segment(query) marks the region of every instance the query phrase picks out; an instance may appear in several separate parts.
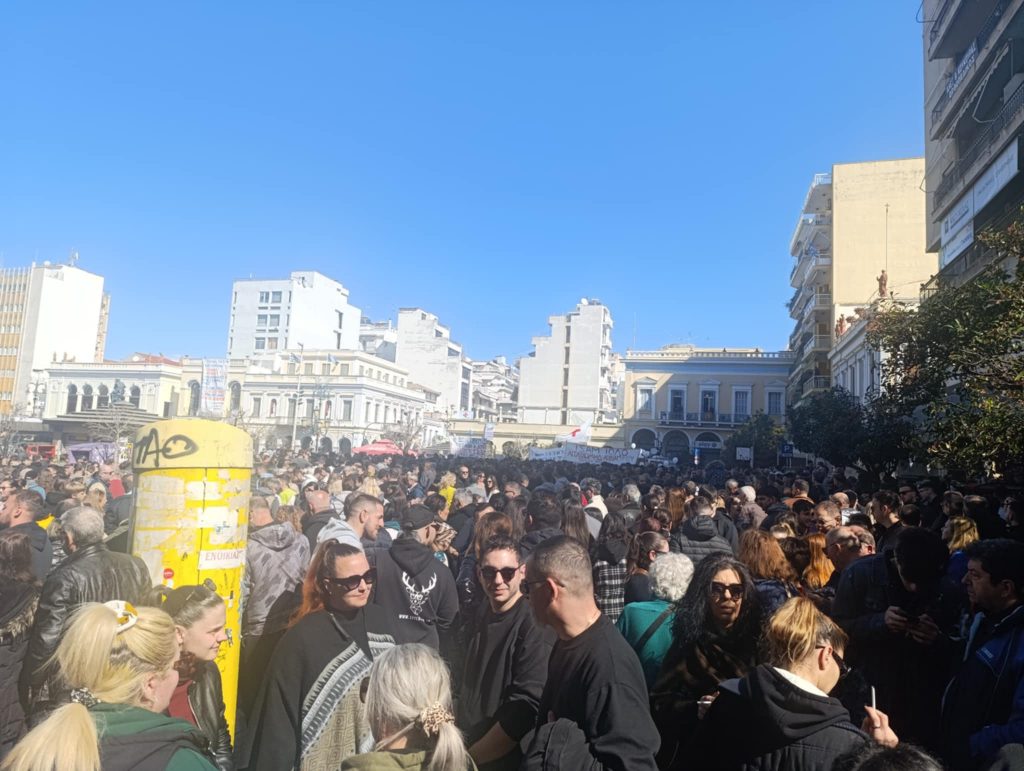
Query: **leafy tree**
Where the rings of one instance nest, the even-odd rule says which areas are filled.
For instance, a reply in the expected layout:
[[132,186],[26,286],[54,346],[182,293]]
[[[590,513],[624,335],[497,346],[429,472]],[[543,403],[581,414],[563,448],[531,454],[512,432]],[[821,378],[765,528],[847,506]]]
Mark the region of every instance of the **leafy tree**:
[[894,472],[900,463],[910,458],[915,448],[916,429],[912,420],[893,406],[876,399],[863,404],[845,389],[835,387],[830,390],[814,394],[790,409],[788,416],[790,435],[793,441],[801,450],[821,457],[838,467],[852,467],[877,479],[882,474]]
[[[1024,251],[1024,227],[1018,221],[1002,232],[978,236],[1003,259],[960,286],[942,286],[915,309],[895,304],[879,309],[868,329],[869,341],[887,356],[883,370],[883,403],[894,412],[916,415],[921,424],[920,436],[928,458],[955,472],[980,476],[1024,463],[1024,270],[1020,269]],[[1008,270],[997,264],[1010,263]]]
[[737,447],[753,447],[754,466],[759,467],[773,466],[777,461],[777,454],[784,435],[784,430],[769,416],[761,411],[751,417],[726,439],[724,446],[724,458],[727,463],[736,463],[735,451]]

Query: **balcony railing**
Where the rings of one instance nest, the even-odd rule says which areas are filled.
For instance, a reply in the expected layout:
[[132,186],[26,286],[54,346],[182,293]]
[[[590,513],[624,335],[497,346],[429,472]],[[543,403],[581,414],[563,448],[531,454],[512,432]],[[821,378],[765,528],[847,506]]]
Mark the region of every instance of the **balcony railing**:
[[826,376],[814,376],[805,382],[802,389],[802,395],[805,396],[813,391],[820,390],[825,390],[831,387],[831,378]]
[[950,103],[961,85],[968,79],[968,75],[973,68],[1006,11],[1010,0],[1002,0],[996,6],[986,21],[982,26],[977,36],[960,56],[953,70],[949,75],[942,94],[932,111],[931,116],[932,122],[931,126],[933,131],[941,119],[946,108]]
[[963,181],[983,154],[991,150],[992,146],[1000,139],[1003,132],[1024,108],[1024,84],[1022,84],[1006,102],[1002,109],[981,133],[976,141],[961,157],[950,172],[943,178],[934,193],[934,208],[940,208]]
[[751,417],[749,413],[728,413],[668,411],[661,411],[659,415],[659,425],[681,425],[698,427],[715,426],[733,426],[745,423]]
[[932,25],[929,37],[929,44],[933,46],[943,30],[944,24],[952,7],[962,0],[946,0],[941,7]]

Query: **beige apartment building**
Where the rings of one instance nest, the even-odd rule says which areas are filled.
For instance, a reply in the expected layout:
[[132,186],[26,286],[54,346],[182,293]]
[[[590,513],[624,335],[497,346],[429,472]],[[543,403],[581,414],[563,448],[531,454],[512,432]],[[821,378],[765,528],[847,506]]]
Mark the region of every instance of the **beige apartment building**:
[[1021,133],[1024,129],[1024,0],[924,0],[921,9],[924,61],[924,106],[927,209],[927,247],[941,254],[937,274],[921,291],[924,300],[942,284],[959,285],[968,281],[999,257],[977,237],[987,230],[999,230],[1020,219],[1024,195],[1024,175],[1019,174]]
[[670,345],[654,351],[629,351],[624,355],[625,375],[623,392],[624,444],[682,460],[699,458],[700,465],[705,466],[719,459],[726,439],[755,413],[765,412],[781,423],[785,419],[787,379],[794,361],[792,352],[764,352],[757,349],[702,349],[687,345]]
[[839,335],[878,298],[916,299],[922,286],[937,270],[937,254],[925,251],[925,195],[920,187],[926,170],[924,158],[834,164],[831,173],[816,174],[810,185],[789,247],[793,262],[790,279],[794,292],[787,305],[795,325],[788,344],[796,357],[789,380],[788,403],[793,404],[814,391],[826,389],[834,385],[828,354]]

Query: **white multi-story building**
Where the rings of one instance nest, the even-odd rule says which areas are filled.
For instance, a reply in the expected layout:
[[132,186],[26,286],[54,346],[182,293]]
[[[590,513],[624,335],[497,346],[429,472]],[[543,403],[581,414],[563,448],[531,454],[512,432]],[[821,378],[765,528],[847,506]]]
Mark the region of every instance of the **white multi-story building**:
[[233,287],[227,351],[229,359],[240,359],[278,350],[302,349],[358,350],[361,310],[349,304],[349,292],[342,284],[315,271],[295,271],[286,279],[265,280],[249,279],[235,281]]
[[[435,446],[445,433],[444,423],[435,413],[424,390],[411,382],[408,371],[396,364],[359,351],[308,350],[280,351],[250,358],[229,360],[222,377],[219,372],[211,388],[222,390],[211,399],[204,375],[222,363],[187,358],[183,363],[178,414],[184,416],[204,415],[216,419],[227,419],[248,430],[261,450],[290,445],[294,436],[296,444],[343,452],[386,435],[405,434],[416,447]],[[203,407],[210,402],[221,406],[214,415]]]
[[[478,419],[495,421],[504,423],[517,421],[517,412],[516,399],[519,381],[519,374],[517,369],[507,363],[505,357],[501,356],[489,361],[472,361],[474,392],[474,407]],[[490,405],[491,409],[490,415],[484,412],[483,405]]]
[[518,396],[519,422],[563,425],[578,424],[588,420],[595,422],[614,422],[616,418],[613,403],[614,386],[611,375],[611,332],[613,324],[609,309],[598,301],[583,299],[573,312],[548,318],[551,331],[548,336],[533,338],[534,352],[519,361],[520,378]]
[[412,381],[439,393],[438,409],[446,414],[471,417],[473,405],[472,396],[473,381],[471,364],[465,356],[461,345],[451,339],[451,331],[439,322],[438,317],[419,308],[400,308],[398,316],[395,364],[407,370]]
[[103,292],[104,278],[73,266],[45,263],[27,268],[0,269],[0,412],[10,412],[15,406],[24,407],[24,411],[39,415],[44,399],[45,368],[55,362],[91,362],[103,360],[110,298]]
[[398,340],[398,333],[397,329],[391,320],[375,322],[364,316],[360,321],[359,338],[359,350],[394,362],[396,358],[396,351]]

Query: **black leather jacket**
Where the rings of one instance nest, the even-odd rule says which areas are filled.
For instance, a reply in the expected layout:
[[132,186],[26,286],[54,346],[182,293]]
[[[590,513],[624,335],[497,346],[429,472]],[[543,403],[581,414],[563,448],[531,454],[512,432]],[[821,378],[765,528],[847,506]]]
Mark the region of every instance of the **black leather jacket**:
[[21,698],[35,713],[46,712],[61,701],[56,691],[56,682],[51,682],[53,673],[46,665],[56,650],[72,613],[84,603],[121,600],[141,606],[152,585],[146,566],[139,558],[109,551],[104,544],[90,544],[77,549],[50,573],[42,587],[36,616],[21,675]]
[[188,701],[200,730],[209,742],[209,749],[214,758],[219,771],[234,771],[231,740],[226,721],[221,679],[219,671],[214,662],[204,662],[188,689]]

